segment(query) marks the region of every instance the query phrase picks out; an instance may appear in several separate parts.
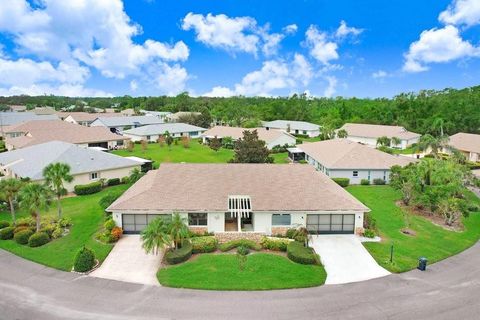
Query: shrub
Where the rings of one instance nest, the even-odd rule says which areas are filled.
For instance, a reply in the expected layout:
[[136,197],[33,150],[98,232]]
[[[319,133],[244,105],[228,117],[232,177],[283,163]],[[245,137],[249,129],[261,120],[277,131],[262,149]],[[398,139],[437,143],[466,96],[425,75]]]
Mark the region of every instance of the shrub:
[[52,237],[53,233],[57,227],[57,224],[55,223],[48,223],[46,224],[42,224],[40,231],[45,233],[50,237]]
[[74,270],[78,272],[86,272],[91,270],[95,265],[95,256],[93,251],[85,247],[84,247],[78,251],[74,259]]
[[110,232],[116,225],[115,221],[112,219],[108,219],[104,224],[104,228],[108,231]]
[[14,236],[14,227],[7,227],[0,229],[0,239],[3,240],[8,240],[13,238]]
[[364,232],[364,237],[370,238],[374,238],[375,236],[376,235],[374,230],[369,229],[365,229]]
[[301,164],[306,164],[309,163],[305,160],[299,160],[298,163]]
[[367,179],[361,179],[361,185],[370,185],[370,181]]
[[309,234],[307,229],[303,227],[299,227],[301,228],[296,229],[294,235],[293,234],[293,239],[298,242],[305,243],[308,239],[308,234]]
[[187,260],[191,257],[192,253],[192,245],[189,241],[185,241],[182,247],[178,249],[169,251],[165,254],[165,258],[168,264],[177,264],[183,262]]
[[25,229],[14,234],[14,240],[19,244],[24,245],[28,244],[29,240],[29,239],[33,234],[34,233],[33,231],[29,229]]
[[287,255],[289,259],[295,262],[302,264],[316,264],[318,263],[317,258],[312,248],[306,247],[302,243],[295,241],[293,241],[287,245]]
[[50,239],[47,233],[43,232],[37,232],[33,234],[32,234],[28,241],[28,245],[31,247],[38,247],[44,245],[50,241]]
[[111,233],[112,240],[115,242],[118,241],[121,237],[123,233],[123,229],[117,226],[116,226],[114,227],[113,227],[110,233]]
[[61,218],[57,223],[59,227],[65,228],[70,227],[72,223],[71,224],[71,219],[69,218]]
[[121,183],[124,184],[128,184],[130,182],[130,178],[127,176],[121,178]]
[[97,181],[92,183],[83,185],[76,185],[74,188],[74,192],[78,195],[84,195],[93,194],[101,191],[102,189],[102,183],[99,181]]
[[111,191],[109,192],[99,200],[99,204],[104,210],[106,209],[116,200],[123,194],[123,191]]
[[278,251],[283,251],[283,252],[287,251],[287,247],[288,245],[291,241],[287,239],[274,239],[266,237],[262,237],[261,243],[262,247],[269,250]]
[[203,236],[199,237],[195,237],[191,239],[192,248],[192,252],[195,253],[207,253],[215,251],[217,247],[217,241],[215,237],[211,236]]
[[51,237],[54,239],[57,239],[62,237],[64,232],[64,229],[60,228],[62,227],[57,227],[53,232]]
[[364,229],[368,229],[375,230],[377,229],[375,217],[374,219],[371,214],[365,214],[364,216],[364,220],[363,225]]
[[221,244],[218,248],[223,252],[229,251],[240,246],[244,246],[250,249],[257,251],[261,250],[261,246],[254,241],[246,239],[236,239],[238,240],[234,240]]
[[30,227],[26,226],[19,226],[14,229],[14,234],[15,234],[22,231],[27,230],[33,230]]
[[385,185],[386,182],[384,182],[386,181],[380,178],[377,178],[373,180],[373,184],[376,185]]
[[247,246],[241,245],[237,247],[237,253],[243,256],[245,256],[249,254],[250,252],[250,250]]
[[107,186],[112,186],[119,185],[121,183],[120,178],[111,178],[113,179],[108,179],[107,182]]
[[17,227],[22,226],[30,227],[34,227],[35,225],[36,224],[34,219],[30,217],[26,218],[17,219],[16,224]]
[[289,228],[286,233],[287,238],[292,239],[293,239],[296,232],[296,229],[294,228]]
[[10,226],[10,223],[7,221],[3,220],[1,221],[0,222],[0,229],[2,229]]
[[332,178],[332,180],[336,182],[336,183],[342,187],[344,187],[344,188],[348,186],[350,182],[350,179],[348,178]]

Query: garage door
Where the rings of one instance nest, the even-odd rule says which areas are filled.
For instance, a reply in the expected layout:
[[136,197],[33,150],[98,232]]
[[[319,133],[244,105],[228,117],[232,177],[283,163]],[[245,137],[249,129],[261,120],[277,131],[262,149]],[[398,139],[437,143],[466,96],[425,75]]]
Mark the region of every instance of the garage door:
[[307,214],[307,230],[312,234],[353,234],[355,226],[355,214]]
[[148,223],[157,218],[161,217],[167,220],[171,220],[171,214],[122,214],[122,228],[125,234],[137,234],[141,232],[148,224]]

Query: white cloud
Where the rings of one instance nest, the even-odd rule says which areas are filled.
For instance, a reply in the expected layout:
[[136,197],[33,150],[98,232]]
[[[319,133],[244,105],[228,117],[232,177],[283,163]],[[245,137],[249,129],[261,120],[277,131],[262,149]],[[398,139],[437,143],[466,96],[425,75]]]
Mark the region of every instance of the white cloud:
[[480,0],[454,0],[448,7],[445,11],[441,12],[439,16],[439,20],[445,24],[462,25],[471,26],[475,25],[480,24]]
[[29,95],[33,96],[40,95],[55,95],[59,96],[82,97],[106,97],[113,96],[111,93],[100,90],[95,89],[87,88],[80,84],[71,84],[53,85],[38,83],[27,86],[13,86],[8,88],[4,88],[0,87],[0,96],[25,95]]
[[383,70],[379,70],[373,73],[372,74],[372,78],[376,79],[380,79],[385,78],[390,75],[385,71]]
[[411,44],[409,50],[405,55],[405,62],[402,70],[409,72],[419,72],[428,70],[427,64],[432,63],[444,63],[463,58],[478,56],[480,55],[480,49],[474,46],[469,42],[462,39],[457,28],[451,25],[438,29],[431,29],[422,32],[419,40]]
[[179,93],[184,91],[186,86],[186,81],[188,80],[189,76],[185,68],[182,67],[178,64],[170,65],[166,63],[159,63],[157,67],[156,67],[160,72],[155,71],[152,73],[153,81],[157,88],[163,93],[169,95],[175,95]]
[[336,77],[332,76],[328,76],[324,78],[328,81],[328,85],[324,92],[324,96],[327,97],[332,97],[336,92],[336,88],[338,81]]
[[291,35],[296,33],[298,29],[298,26],[295,24],[291,24],[286,26],[281,30],[286,34],[287,34]]
[[362,29],[357,28],[353,27],[348,27],[346,22],[343,19],[340,23],[340,25],[336,31],[335,36],[338,38],[344,38],[348,36],[356,37],[357,36],[361,34],[364,30]]
[[338,51],[338,46],[335,42],[328,40],[328,36],[326,32],[319,31],[317,27],[312,24],[308,29],[306,33],[306,45],[308,46],[311,57],[312,56],[317,60],[327,66],[332,60],[337,60],[339,57]]
[[137,80],[133,80],[131,81],[130,82],[130,90],[135,92],[138,88],[138,84]]
[[218,86],[214,86],[211,91],[204,94],[203,95],[203,96],[208,97],[228,97],[235,96],[235,92],[230,89],[226,87]]

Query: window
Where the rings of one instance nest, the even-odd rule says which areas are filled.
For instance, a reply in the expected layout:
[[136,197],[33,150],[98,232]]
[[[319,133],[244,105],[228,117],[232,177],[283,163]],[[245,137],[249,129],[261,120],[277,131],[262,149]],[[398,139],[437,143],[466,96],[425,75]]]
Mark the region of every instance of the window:
[[149,141],[151,137],[149,136],[151,135],[147,135],[146,138],[147,141]]
[[304,135],[307,135],[307,131],[305,129],[303,132]]
[[207,226],[207,213],[188,213],[188,218],[190,227],[191,226]]
[[368,174],[368,179],[370,182],[371,178],[371,172],[369,169]]
[[353,171],[353,177],[358,177],[358,171]]
[[90,174],[90,180],[94,180],[98,179],[98,174],[97,172],[93,172],[91,173]]
[[275,226],[284,226],[291,225],[291,215],[289,214],[272,214],[272,225]]

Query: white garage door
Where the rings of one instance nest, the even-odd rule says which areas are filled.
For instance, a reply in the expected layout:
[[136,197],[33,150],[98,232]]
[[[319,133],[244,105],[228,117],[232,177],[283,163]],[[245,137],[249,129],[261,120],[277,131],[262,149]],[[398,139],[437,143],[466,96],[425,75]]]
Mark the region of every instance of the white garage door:
[[168,220],[172,218],[170,214],[122,214],[122,228],[125,234],[137,234],[141,232],[148,224],[150,222],[155,219],[160,217]]
[[307,230],[312,234],[353,234],[355,227],[355,214],[307,214]]

